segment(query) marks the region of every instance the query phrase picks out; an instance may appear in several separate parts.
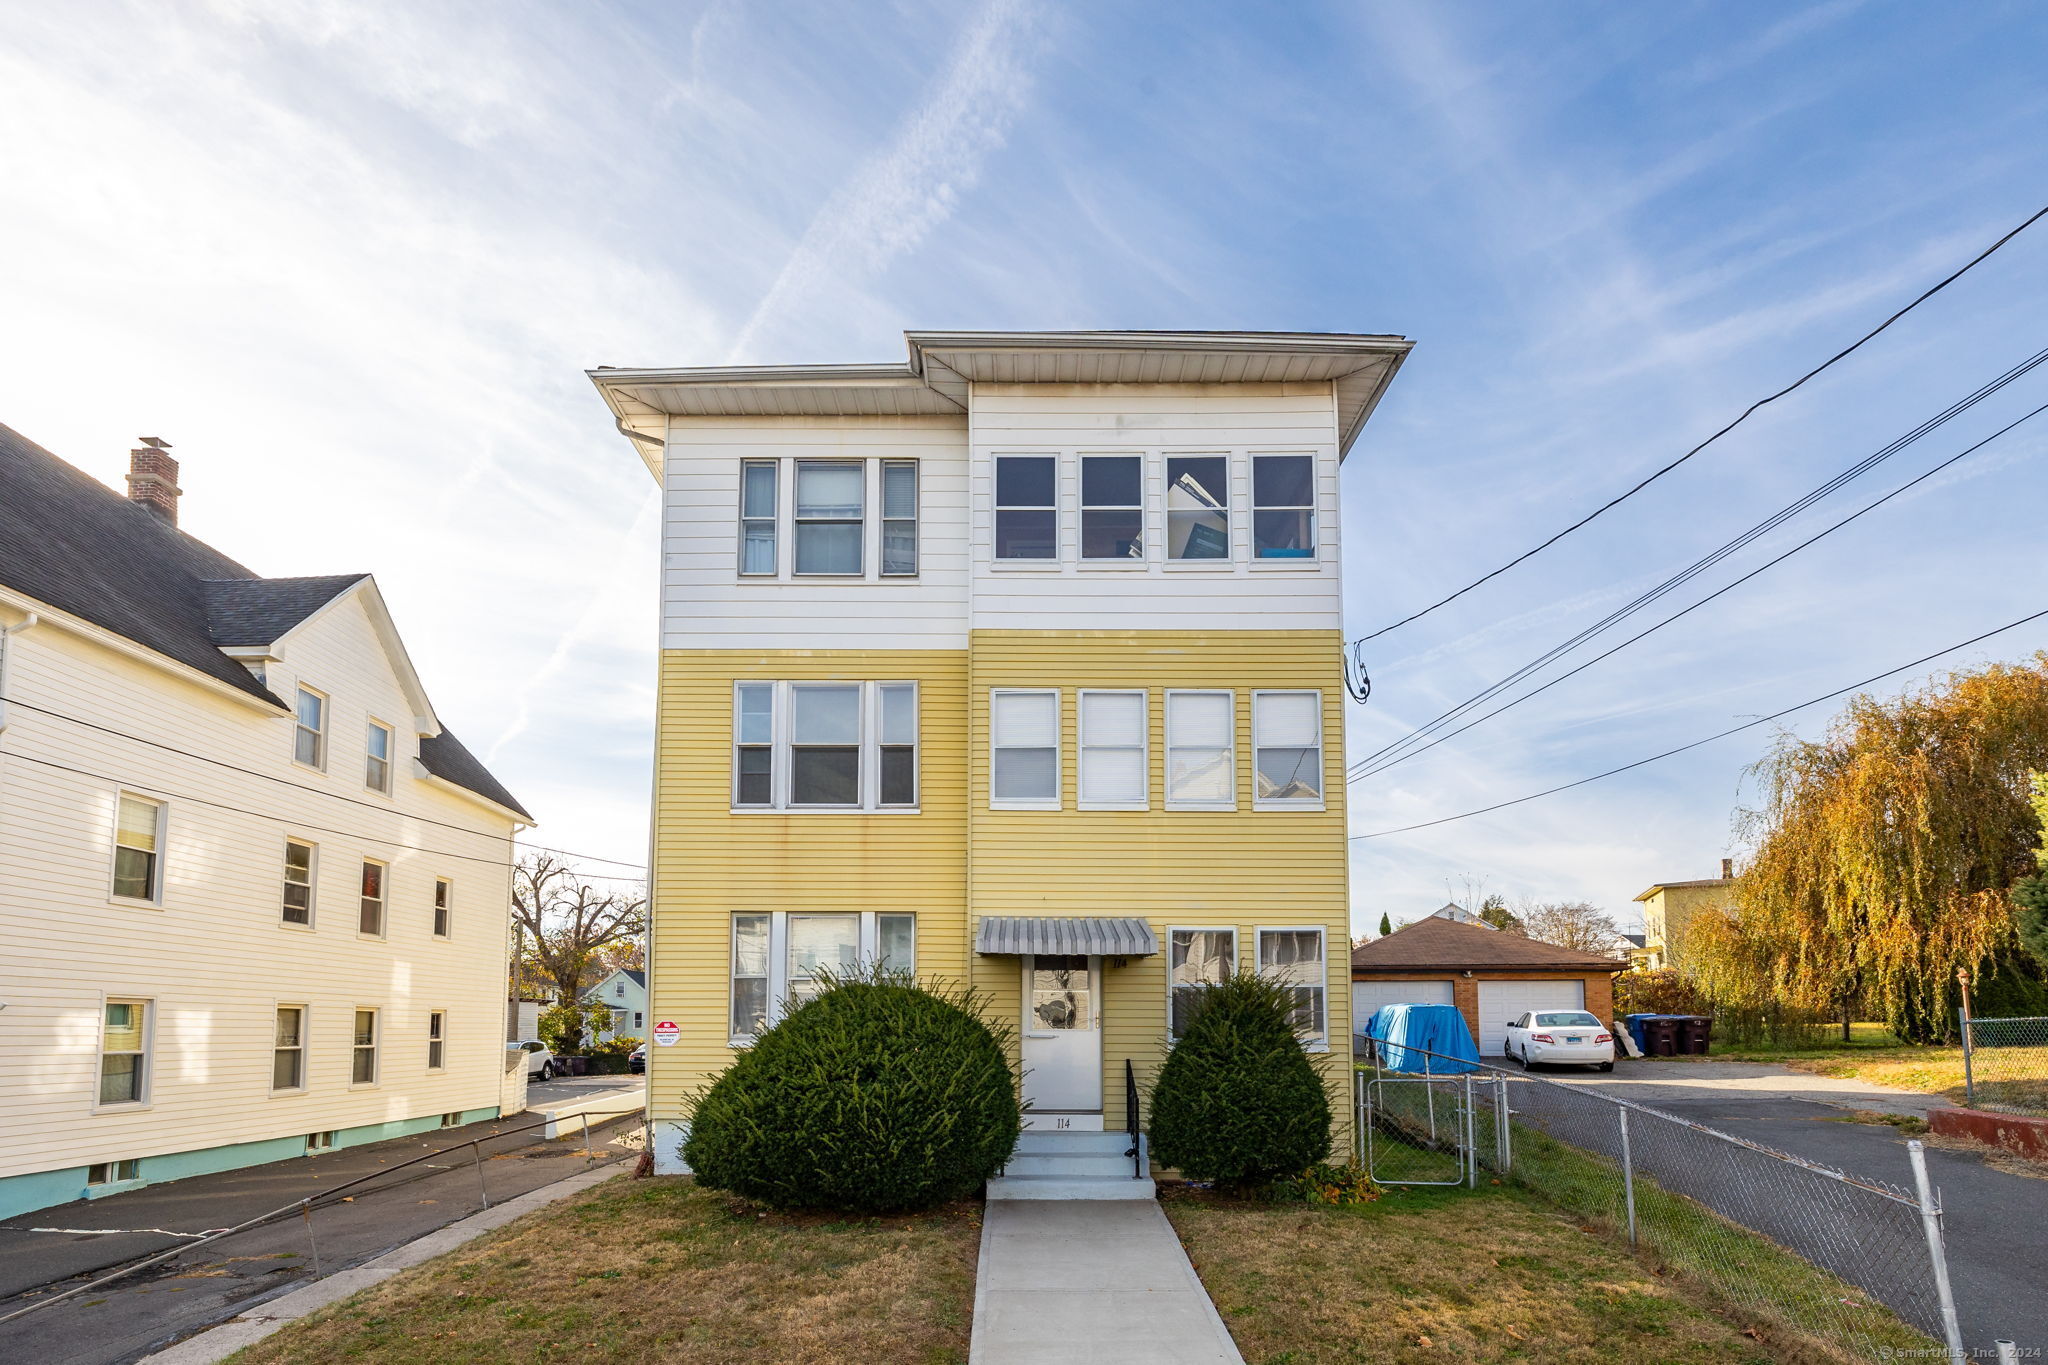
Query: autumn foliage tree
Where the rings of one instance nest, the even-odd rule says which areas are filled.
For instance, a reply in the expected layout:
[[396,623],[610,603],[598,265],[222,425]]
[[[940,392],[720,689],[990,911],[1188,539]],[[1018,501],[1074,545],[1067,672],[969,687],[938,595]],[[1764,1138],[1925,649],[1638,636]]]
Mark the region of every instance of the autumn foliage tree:
[[2042,829],[2030,802],[2030,773],[2048,769],[2048,652],[2029,661],[1949,674],[1894,700],[1857,696],[1815,741],[1785,735],[1756,767],[1765,799],[1741,820],[1752,851],[1738,877],[1732,913],[1701,912],[1688,928],[1688,964],[1712,999],[1736,1006],[1784,1006],[1881,1019],[1908,1041],[1930,1042],[1952,1034],[1960,992],[1957,971],[1968,972],[1980,1014],[1996,1000],[2015,1013],[2037,1012],[2042,994],[2039,968],[2022,952],[2010,887],[2033,869]]

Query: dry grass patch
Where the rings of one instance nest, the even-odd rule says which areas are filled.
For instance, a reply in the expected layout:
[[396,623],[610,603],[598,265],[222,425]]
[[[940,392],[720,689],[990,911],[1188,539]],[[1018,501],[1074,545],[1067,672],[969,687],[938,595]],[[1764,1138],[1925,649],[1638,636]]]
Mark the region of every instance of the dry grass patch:
[[1473,1191],[1397,1190],[1371,1205],[1350,1209],[1244,1203],[1186,1194],[1167,1199],[1166,1210],[1249,1365],[1322,1365],[1429,1360],[1586,1365],[1764,1365],[1777,1355],[1646,1268],[1622,1247],[1512,1188]]
[[358,1361],[400,1365],[499,1365],[506,1361],[688,1362],[693,1365],[772,1361],[800,1365],[869,1361],[938,1365],[966,1360],[980,1222],[980,1205],[962,1204],[921,1215],[846,1220],[771,1213],[680,1178],[607,1182],[575,1200],[518,1220],[498,1232],[292,1325],[234,1358],[238,1365]]

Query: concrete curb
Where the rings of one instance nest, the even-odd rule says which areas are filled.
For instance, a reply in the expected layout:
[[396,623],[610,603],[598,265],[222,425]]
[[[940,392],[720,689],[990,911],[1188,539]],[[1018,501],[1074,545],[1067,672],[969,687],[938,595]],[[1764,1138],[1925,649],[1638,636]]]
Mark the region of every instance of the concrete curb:
[[338,1271],[264,1303],[227,1322],[143,1358],[137,1365],[212,1365],[294,1321],[454,1249],[535,1210],[627,1173],[624,1162],[616,1162],[548,1184],[437,1230],[351,1269]]

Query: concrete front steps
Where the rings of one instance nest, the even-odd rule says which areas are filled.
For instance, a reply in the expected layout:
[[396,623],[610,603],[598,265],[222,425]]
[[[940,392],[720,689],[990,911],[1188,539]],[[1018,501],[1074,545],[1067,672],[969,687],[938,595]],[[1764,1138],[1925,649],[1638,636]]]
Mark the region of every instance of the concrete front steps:
[[986,1196],[990,1200],[1153,1200],[1157,1189],[1151,1177],[1133,1178],[1134,1159],[1127,1154],[1133,1139],[1125,1132],[1084,1132],[1034,1130],[1022,1133],[1017,1149],[998,1177],[988,1182]]

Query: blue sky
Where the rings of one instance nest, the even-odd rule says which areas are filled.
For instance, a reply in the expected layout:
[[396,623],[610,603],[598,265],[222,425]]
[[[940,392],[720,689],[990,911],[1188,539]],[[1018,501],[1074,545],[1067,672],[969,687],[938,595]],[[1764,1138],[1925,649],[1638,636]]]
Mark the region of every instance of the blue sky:
[[[135,435],[163,434],[185,460],[185,525],[265,574],[375,571],[443,714],[544,820],[543,841],[623,860],[642,856],[654,637],[653,489],[581,374],[588,365],[897,359],[905,327],[1321,329],[1409,334],[1418,348],[1345,468],[1350,625],[1371,629],[1472,578],[1622,488],[1837,348],[2048,200],[2044,15],[2027,4],[1112,4],[222,4],[13,6],[0,12],[0,420],[116,483]],[[2045,607],[2043,417],[1712,606],[1504,716],[1352,789],[1362,835],[1532,792],[1716,731]],[[2047,343],[2048,222],[1845,364],[1531,565],[1372,645],[1373,703],[1353,714],[1352,749],[1363,754],[1515,667]],[[1497,814],[1353,845],[1357,922],[1424,913],[1470,877],[1511,896],[1586,898],[1621,913],[1649,881],[1712,875],[1766,734],[1758,730],[1623,777]],[[2048,372],[2023,380],[1702,581],[1703,592],[2048,398]],[[2013,657],[2048,644],[2042,622],[1953,659]]]

